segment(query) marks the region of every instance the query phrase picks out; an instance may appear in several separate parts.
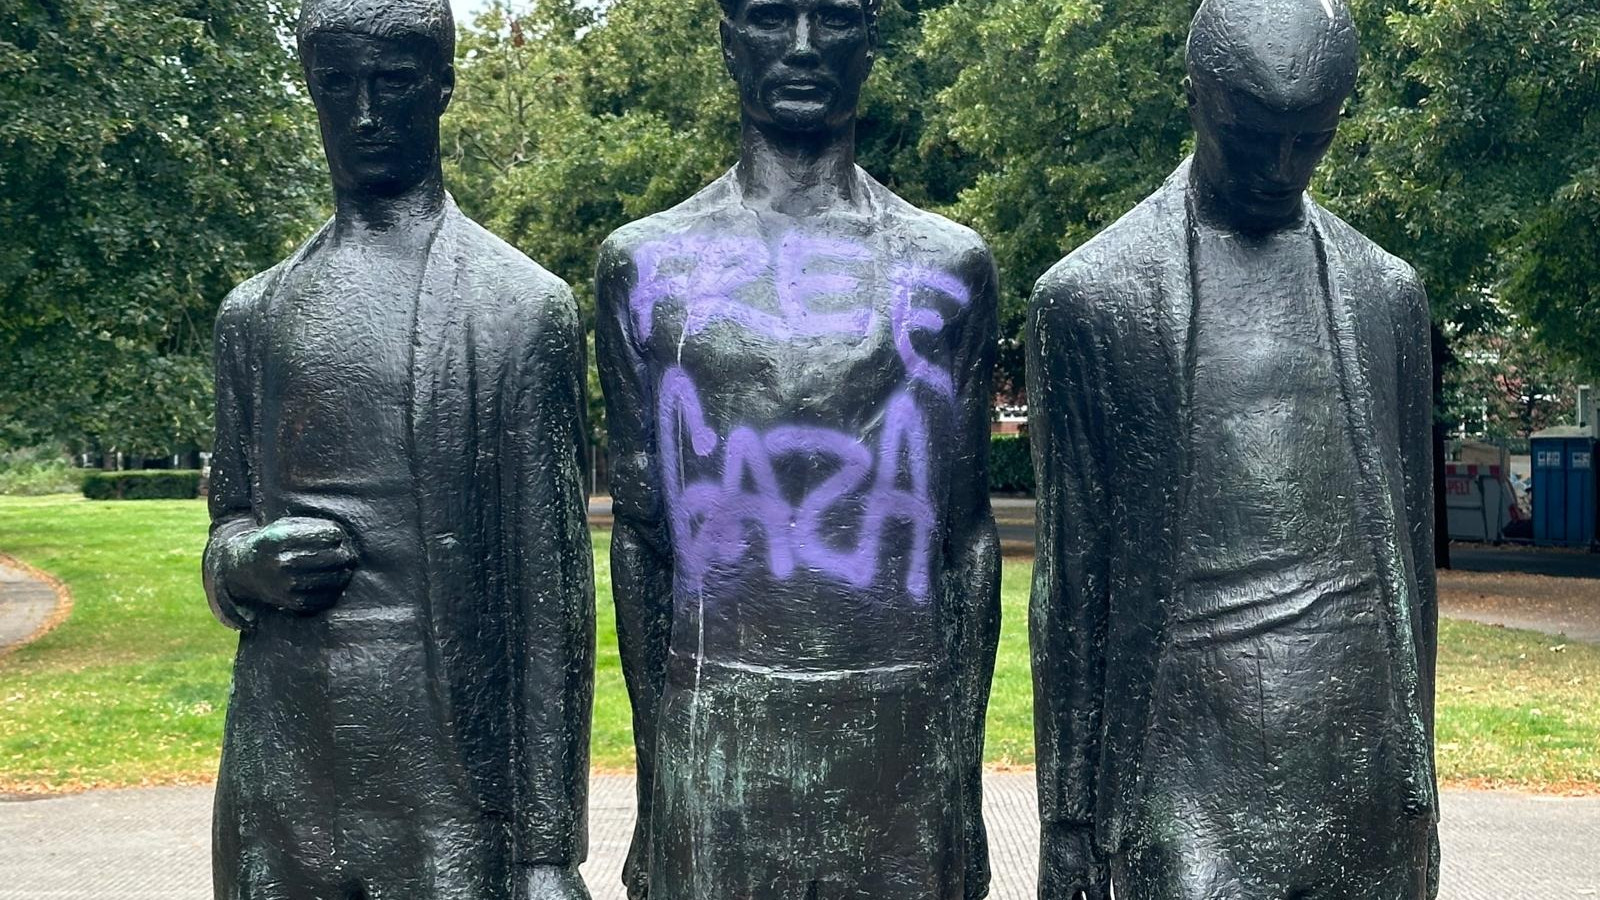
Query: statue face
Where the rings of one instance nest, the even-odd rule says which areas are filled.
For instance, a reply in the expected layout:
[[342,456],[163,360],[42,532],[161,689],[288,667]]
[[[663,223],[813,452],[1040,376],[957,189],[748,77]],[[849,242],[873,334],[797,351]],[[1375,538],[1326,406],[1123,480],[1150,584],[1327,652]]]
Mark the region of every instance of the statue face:
[[1195,174],[1239,227],[1269,228],[1291,223],[1300,215],[1302,196],[1335,137],[1344,98],[1342,93],[1304,108],[1287,110],[1273,108],[1247,92],[1221,84],[1190,88],[1190,112],[1197,134]]
[[833,131],[853,120],[862,87],[871,69],[873,54],[872,37],[863,0],[742,0],[734,16],[722,22],[724,57],[738,86],[745,115],[754,122],[800,133]]
[[308,36],[304,49],[304,63],[311,95],[318,112],[325,149],[335,185],[389,195],[413,188],[436,170],[439,153],[439,119],[449,102],[454,82],[453,68],[422,38],[388,38],[349,32],[323,32]]

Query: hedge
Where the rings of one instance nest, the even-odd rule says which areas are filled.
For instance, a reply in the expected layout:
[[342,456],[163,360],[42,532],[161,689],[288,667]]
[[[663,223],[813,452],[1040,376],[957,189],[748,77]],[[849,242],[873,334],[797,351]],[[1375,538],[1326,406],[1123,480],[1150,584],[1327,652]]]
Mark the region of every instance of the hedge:
[[82,495],[91,500],[132,500],[193,499],[199,495],[201,472],[192,470],[138,470],[132,471],[91,473],[83,478]]
[[[201,472],[186,470],[144,470],[137,471],[92,473],[84,478],[82,488],[85,497],[95,500],[191,499],[199,495]],[[1033,494],[1035,484],[1030,442],[1026,436],[996,435],[992,437],[990,463],[990,490],[999,493]]]
[[994,435],[991,440],[990,469],[990,490],[997,493],[1021,493],[1030,495],[1034,492],[1035,480],[1030,441],[1026,436],[1008,435]]

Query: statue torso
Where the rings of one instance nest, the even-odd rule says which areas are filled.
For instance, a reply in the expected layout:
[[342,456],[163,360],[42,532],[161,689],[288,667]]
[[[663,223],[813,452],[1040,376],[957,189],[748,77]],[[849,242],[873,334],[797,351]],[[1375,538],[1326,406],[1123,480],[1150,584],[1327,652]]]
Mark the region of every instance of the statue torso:
[[628,301],[628,330],[643,359],[653,396],[659,475],[673,545],[675,589],[673,652],[698,659],[759,668],[831,672],[934,663],[949,479],[971,474],[947,471],[945,452],[954,439],[958,351],[976,286],[957,274],[960,251],[948,233],[896,200],[894,209],[801,219],[754,214],[734,202],[712,202],[648,222],[629,248],[638,276]]
[[1200,233],[1195,260],[1198,291],[1193,399],[1193,465],[1186,526],[1186,599],[1175,620],[1179,633],[1208,633],[1223,637],[1294,621],[1320,603],[1345,604],[1350,615],[1375,609],[1378,588],[1372,556],[1358,528],[1357,469],[1330,331],[1327,298],[1313,238],[1305,225],[1264,237],[1239,236],[1196,223]]
[[409,433],[412,331],[425,259],[328,241],[287,274],[268,313],[262,418],[262,484],[267,516],[314,516],[338,522],[350,533],[360,555],[357,573],[332,618],[367,606],[388,606],[394,593],[414,593],[420,542]]

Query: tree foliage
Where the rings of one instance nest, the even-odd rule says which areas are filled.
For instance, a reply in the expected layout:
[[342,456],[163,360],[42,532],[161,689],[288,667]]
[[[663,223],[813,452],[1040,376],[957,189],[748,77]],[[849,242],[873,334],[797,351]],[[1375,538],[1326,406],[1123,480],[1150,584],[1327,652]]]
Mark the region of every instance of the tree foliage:
[[1584,184],[1592,185],[1600,140],[1600,12],[1590,0],[1367,0],[1358,6],[1366,49],[1362,87],[1338,153],[1320,185],[1332,205],[1383,245],[1417,265],[1433,295],[1438,318],[1457,327],[1462,334],[1513,327],[1488,298],[1502,296],[1539,338],[1591,369],[1600,371],[1600,341],[1580,347],[1563,340],[1564,318],[1575,311],[1569,284],[1535,275],[1565,272],[1593,257],[1593,243],[1551,239],[1550,227],[1583,209]]
[[1022,384],[1022,320],[1032,283],[1066,253],[1091,238],[1155,189],[1181,158],[1189,130],[1181,94],[1184,43],[1192,7],[1163,0],[1098,3],[1087,0],[958,0],[930,17],[920,55],[947,62],[956,76],[937,96],[932,126],[981,162],[975,179],[961,190],[949,213],[977,229],[991,242],[1003,274],[1002,327],[1014,346],[1002,358],[1002,384],[1018,394]]
[[0,441],[19,443],[54,440],[80,447],[157,456],[210,442],[210,327],[216,305],[232,285],[276,260],[305,229],[319,188],[310,118],[289,85],[294,62],[282,38],[289,13],[279,4],[232,0],[4,0],[0,8],[0,278]]
[[[59,439],[81,447],[154,454],[205,442],[209,427],[208,335],[214,306],[233,284],[279,258],[310,230],[327,185],[286,34],[295,0],[0,0],[0,286],[0,444]],[[1314,188],[1328,206],[1423,271],[1443,332],[1459,343],[1520,328],[1565,362],[1600,373],[1600,125],[1600,13],[1591,0],[1352,0],[1363,35],[1364,71],[1337,143]],[[880,58],[863,100],[860,162],[901,195],[978,228],[997,250],[1004,283],[1002,389],[1021,387],[1021,314],[1034,278],[1154,190],[1192,143],[1182,93],[1184,40],[1195,0],[885,0]],[[447,180],[465,210],[573,284],[591,321],[593,251],[613,228],[677,203],[728,168],[737,153],[737,98],[719,57],[716,0],[516,0],[462,24],[457,98],[445,121]]]
[[1537,341],[1529,328],[1512,312],[1502,325],[1457,335],[1453,347],[1454,363],[1449,369],[1444,383],[1443,412],[1447,420],[1457,424],[1461,435],[1477,438],[1506,439],[1526,438],[1543,429],[1572,422],[1579,381],[1574,369],[1556,353]]

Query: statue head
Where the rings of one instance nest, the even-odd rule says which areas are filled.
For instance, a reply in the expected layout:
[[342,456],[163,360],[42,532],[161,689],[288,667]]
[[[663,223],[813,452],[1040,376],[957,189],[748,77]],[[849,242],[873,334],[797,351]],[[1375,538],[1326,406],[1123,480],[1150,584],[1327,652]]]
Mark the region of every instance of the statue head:
[[739,89],[744,117],[758,126],[799,135],[833,133],[853,122],[861,91],[871,69],[877,41],[876,21],[883,0],[720,0],[723,11],[721,34],[725,62]]
[[380,194],[396,194],[409,190],[437,171],[439,156],[439,121],[454,91],[454,23],[448,0],[305,0],[297,29],[297,39],[311,97],[317,109],[325,150],[336,186]]
[[1334,138],[1342,108],[1355,86],[1359,63],[1358,37],[1346,0],[1204,0],[1194,18],[1187,50],[1189,109],[1197,137],[1193,176],[1231,223],[1248,228],[1271,228],[1294,222],[1300,214],[1303,193]]

